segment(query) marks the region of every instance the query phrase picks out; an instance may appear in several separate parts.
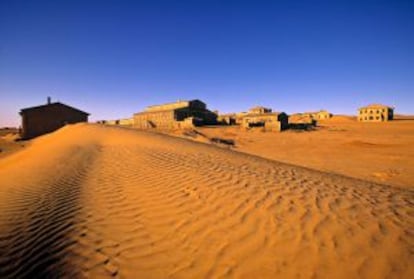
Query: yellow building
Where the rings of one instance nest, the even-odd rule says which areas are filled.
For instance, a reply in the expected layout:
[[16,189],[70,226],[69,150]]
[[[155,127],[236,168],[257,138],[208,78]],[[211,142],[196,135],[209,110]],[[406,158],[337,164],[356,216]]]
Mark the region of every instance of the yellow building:
[[359,108],[358,111],[358,121],[363,122],[382,122],[386,121],[393,120],[394,114],[394,108],[387,106],[379,104],[372,104],[367,106]]
[[313,118],[313,119],[318,120],[328,119],[332,117],[332,114],[325,110],[321,110],[312,114]]

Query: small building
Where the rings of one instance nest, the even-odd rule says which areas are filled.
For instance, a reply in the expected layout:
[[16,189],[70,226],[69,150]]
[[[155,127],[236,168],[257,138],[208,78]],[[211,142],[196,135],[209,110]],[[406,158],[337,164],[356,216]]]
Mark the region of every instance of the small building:
[[190,101],[180,101],[159,105],[149,106],[142,112],[137,113],[133,115],[134,123],[134,127],[142,129],[155,128],[164,129],[185,128],[195,126],[217,124],[217,114],[207,109],[206,104],[199,100],[192,100]]
[[330,113],[326,110],[320,110],[320,111],[312,113],[311,113],[314,120],[321,120],[328,119],[332,117],[332,114]]
[[22,130],[21,135],[23,139],[28,139],[52,132],[68,124],[83,122],[87,122],[89,114],[85,112],[59,102],[52,103],[49,97],[47,104],[34,107],[25,108],[20,111],[20,114],[22,118]]
[[217,120],[218,123],[224,125],[235,125],[236,123],[236,115],[235,113],[231,113],[229,114],[219,114]]
[[287,129],[289,125],[288,121],[288,117],[286,113],[282,112],[274,112],[270,109],[262,107],[256,107],[249,110],[249,113],[243,115],[241,121],[241,126],[246,129],[254,127],[263,127],[265,131],[281,131]]
[[272,109],[261,106],[258,106],[251,108],[249,111],[250,114],[258,114],[271,113],[272,111]]
[[394,116],[394,109],[395,108],[380,104],[372,104],[367,106],[359,108],[358,111],[358,121],[363,122],[381,122],[393,120]]
[[312,115],[313,114],[307,113],[297,113],[290,115],[288,119],[289,123],[289,124],[293,125],[298,124],[316,125],[316,121]]
[[118,126],[129,127],[133,126],[133,118],[122,118],[124,119],[108,120],[103,120],[97,121],[98,124],[102,124],[109,125]]

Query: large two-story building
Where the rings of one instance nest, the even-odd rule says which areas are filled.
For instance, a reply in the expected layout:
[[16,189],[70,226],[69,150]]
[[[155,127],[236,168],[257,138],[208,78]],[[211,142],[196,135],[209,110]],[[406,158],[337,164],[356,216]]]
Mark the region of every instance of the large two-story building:
[[367,106],[359,108],[358,111],[358,121],[363,122],[381,122],[386,121],[393,120],[394,116],[394,109],[395,108],[384,105],[378,104],[372,104]]

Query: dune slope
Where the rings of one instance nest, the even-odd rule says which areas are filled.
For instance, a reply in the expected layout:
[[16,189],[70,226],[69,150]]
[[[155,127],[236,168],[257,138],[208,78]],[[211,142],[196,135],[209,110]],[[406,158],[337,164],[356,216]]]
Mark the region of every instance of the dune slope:
[[25,150],[0,160],[0,277],[5,278],[51,276],[62,277],[185,278],[290,278],[294,277],[365,278],[413,278],[414,222],[414,191],[366,182],[271,161],[207,145],[162,135],[89,125],[73,125],[38,139]]

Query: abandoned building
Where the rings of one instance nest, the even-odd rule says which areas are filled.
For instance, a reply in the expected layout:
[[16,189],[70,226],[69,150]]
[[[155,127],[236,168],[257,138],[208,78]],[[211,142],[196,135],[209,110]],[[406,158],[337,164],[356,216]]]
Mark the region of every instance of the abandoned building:
[[97,124],[113,125],[115,126],[132,127],[134,122],[133,119],[134,118],[122,118],[124,119],[108,120],[101,120],[97,121]]
[[48,98],[47,104],[23,109],[19,112],[22,118],[22,128],[21,137],[24,139],[30,139],[56,130],[66,125],[81,122],[87,122],[89,114],[85,112],[59,102],[52,103],[50,98]]
[[236,123],[236,114],[234,113],[231,113],[227,114],[222,114],[218,115],[217,121],[219,124],[226,125],[235,125]]
[[316,120],[321,120],[328,119],[332,117],[332,114],[325,110],[321,110],[317,112],[314,112],[310,113],[313,119]]
[[288,122],[288,117],[286,113],[282,112],[278,113],[279,112],[274,112],[270,109],[262,107],[256,107],[249,110],[249,113],[243,115],[241,124],[242,128],[263,127],[265,131],[271,131],[275,132],[281,131],[287,129],[289,125]]
[[143,112],[136,113],[133,117],[134,121],[134,127],[142,129],[154,128],[165,129],[184,128],[205,125],[212,125],[217,123],[217,114],[207,109],[206,104],[199,100],[192,100],[188,101],[178,101],[173,103],[169,103],[161,105],[148,106]]
[[394,116],[394,108],[392,107],[387,106],[379,104],[372,104],[367,106],[359,108],[358,111],[358,121],[363,122],[382,122],[386,121],[393,120]]
[[290,125],[300,124],[315,125],[316,125],[317,122],[316,121],[311,114],[307,113],[296,113],[291,115],[290,115],[288,120]]
[[252,108],[251,108],[248,113],[251,114],[258,114],[271,113],[272,111],[272,109],[261,106],[257,106]]

